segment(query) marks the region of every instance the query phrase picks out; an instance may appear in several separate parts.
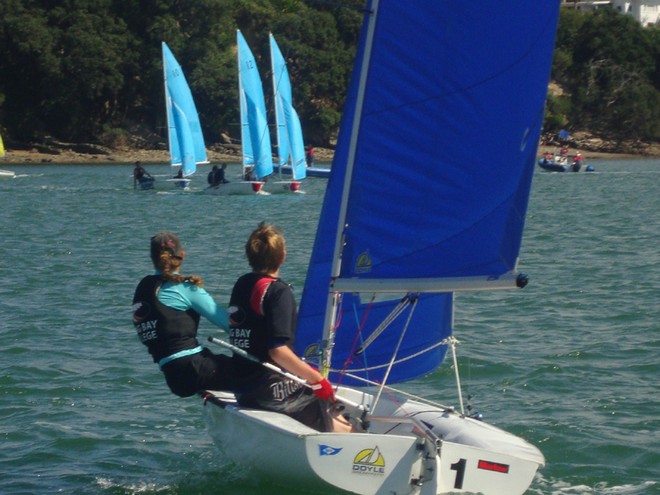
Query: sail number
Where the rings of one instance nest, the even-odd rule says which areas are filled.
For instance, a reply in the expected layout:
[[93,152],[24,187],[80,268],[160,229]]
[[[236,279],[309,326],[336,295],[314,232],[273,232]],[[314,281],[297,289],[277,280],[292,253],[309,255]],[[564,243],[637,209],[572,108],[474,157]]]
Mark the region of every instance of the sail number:
[[454,484],[454,488],[461,489],[463,486],[464,477],[466,464],[466,459],[461,458],[458,462],[451,464],[450,469],[456,471],[456,475]]

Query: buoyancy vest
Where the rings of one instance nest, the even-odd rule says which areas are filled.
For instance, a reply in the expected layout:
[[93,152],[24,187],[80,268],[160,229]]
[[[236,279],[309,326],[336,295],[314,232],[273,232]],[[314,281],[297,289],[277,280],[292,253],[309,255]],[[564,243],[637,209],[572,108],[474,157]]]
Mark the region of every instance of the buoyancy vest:
[[151,275],[144,278],[137,286],[133,300],[133,322],[141,342],[146,345],[156,364],[161,360],[178,352],[196,348],[199,344],[196,338],[200,317],[198,313],[191,309],[183,311],[172,308],[161,303],[157,296],[162,280],[159,275]]
[[[249,354],[256,357],[262,362],[269,361],[269,350],[270,338],[268,334],[267,322],[264,316],[263,304],[269,289],[278,279],[260,274],[252,273],[243,276],[237,281],[232,292],[230,303],[230,307],[234,309],[230,316],[230,343],[244,350]],[[265,369],[259,364],[235,355],[234,360],[235,377],[238,383],[251,381],[264,373]]]

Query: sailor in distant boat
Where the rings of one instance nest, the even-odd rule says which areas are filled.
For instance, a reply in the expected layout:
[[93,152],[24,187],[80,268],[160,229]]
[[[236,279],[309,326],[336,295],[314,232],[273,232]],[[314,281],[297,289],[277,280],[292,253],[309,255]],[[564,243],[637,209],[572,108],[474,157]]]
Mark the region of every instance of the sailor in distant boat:
[[581,153],[582,152],[577,152],[575,156],[573,158],[571,169],[576,172],[580,170],[582,166],[583,162],[583,157]]
[[168,385],[172,392],[181,397],[189,397],[202,390],[231,390],[232,357],[215,353],[200,345],[196,337],[201,315],[224,330],[229,328],[228,315],[225,309],[218,305],[202,287],[202,279],[196,275],[184,276],[179,273],[185,254],[178,236],[170,232],[161,232],[151,238],[151,258],[157,273],[146,277],[137,286],[133,301],[133,322],[140,339],[164,374]]
[[217,165],[213,165],[212,169],[209,173],[207,177],[207,181],[211,187],[218,186],[216,185],[224,184],[229,182],[225,177],[225,171],[227,166],[224,162],[219,169]]
[[146,182],[144,181],[153,183],[154,179],[141,165],[141,161],[135,161],[135,167],[133,171],[134,184],[134,188],[136,188],[139,183],[144,189],[143,183]]
[[246,254],[253,271],[240,277],[233,288],[230,303],[231,323],[230,340],[231,344],[242,349],[262,362],[271,362],[306,380],[312,387],[307,387],[238,354],[234,355],[235,395],[240,405],[284,413],[319,431],[351,431],[351,425],[335,411],[330,411],[335,401],[333,386],[318,371],[299,358],[290,347],[294,343],[297,314],[296,303],[290,286],[279,277],[280,268],[286,257],[285,237],[275,227],[262,223],[251,234],[245,246]]
[[245,172],[244,180],[247,181],[256,181],[257,179],[254,171],[254,167],[246,167]]
[[315,156],[315,151],[312,145],[308,145],[306,152],[306,163],[308,167],[312,167],[314,166]]
[[548,165],[552,164],[553,158],[553,157],[552,153],[548,152],[546,152],[542,162],[543,164]]

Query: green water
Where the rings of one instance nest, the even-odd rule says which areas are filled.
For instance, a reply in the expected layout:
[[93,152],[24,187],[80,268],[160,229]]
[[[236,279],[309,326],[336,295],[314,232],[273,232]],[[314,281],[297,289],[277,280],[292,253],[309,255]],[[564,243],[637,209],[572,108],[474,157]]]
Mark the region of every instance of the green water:
[[[204,428],[199,399],[177,399],[168,390],[158,370],[136,338],[129,316],[134,285],[151,270],[147,239],[162,228],[178,232],[187,247],[186,273],[201,274],[215,299],[226,304],[233,281],[248,268],[241,252],[248,233],[263,219],[280,225],[288,238],[288,253],[282,276],[301,291],[326,180],[310,178],[303,185],[308,194],[264,197],[217,197],[198,194],[132,190],[131,166],[5,165],[18,173],[14,180],[1,180],[0,254],[4,262],[0,299],[2,303],[0,363],[0,494],[285,494],[305,492],[272,486],[267,479],[251,479],[244,466],[230,465],[213,445]],[[596,173],[556,174],[536,171],[519,269],[531,275],[525,290],[458,295],[456,321],[463,389],[472,396],[472,405],[492,423],[526,438],[542,450],[547,460],[528,494],[557,495],[608,494],[660,494],[660,276],[660,160],[593,161]],[[407,386],[409,391],[456,405],[452,371],[447,366]],[[199,329],[203,338],[216,331],[206,322]],[[165,176],[168,167],[151,166],[149,172]],[[204,182],[205,169],[196,181]]]

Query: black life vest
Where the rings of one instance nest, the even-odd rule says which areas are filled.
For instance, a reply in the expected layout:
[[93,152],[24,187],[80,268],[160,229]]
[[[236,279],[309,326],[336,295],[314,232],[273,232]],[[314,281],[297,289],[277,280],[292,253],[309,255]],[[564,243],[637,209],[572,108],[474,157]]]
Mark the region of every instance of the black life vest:
[[162,282],[160,275],[151,275],[144,278],[137,286],[133,300],[133,322],[140,339],[147,348],[153,359],[157,363],[162,359],[178,352],[200,346],[196,338],[200,315],[192,309],[185,311],[178,310],[167,306],[158,301],[157,294]]
[[[230,307],[235,310],[230,316],[231,325],[230,332],[230,343],[244,350],[264,362],[270,361],[269,354],[269,342],[267,332],[267,323],[263,313],[263,302],[269,288],[277,279],[259,274],[251,273],[243,276],[237,281],[232,292],[230,303]],[[253,379],[257,376],[263,374],[265,369],[261,365],[235,355],[234,360],[235,373],[238,383]]]

